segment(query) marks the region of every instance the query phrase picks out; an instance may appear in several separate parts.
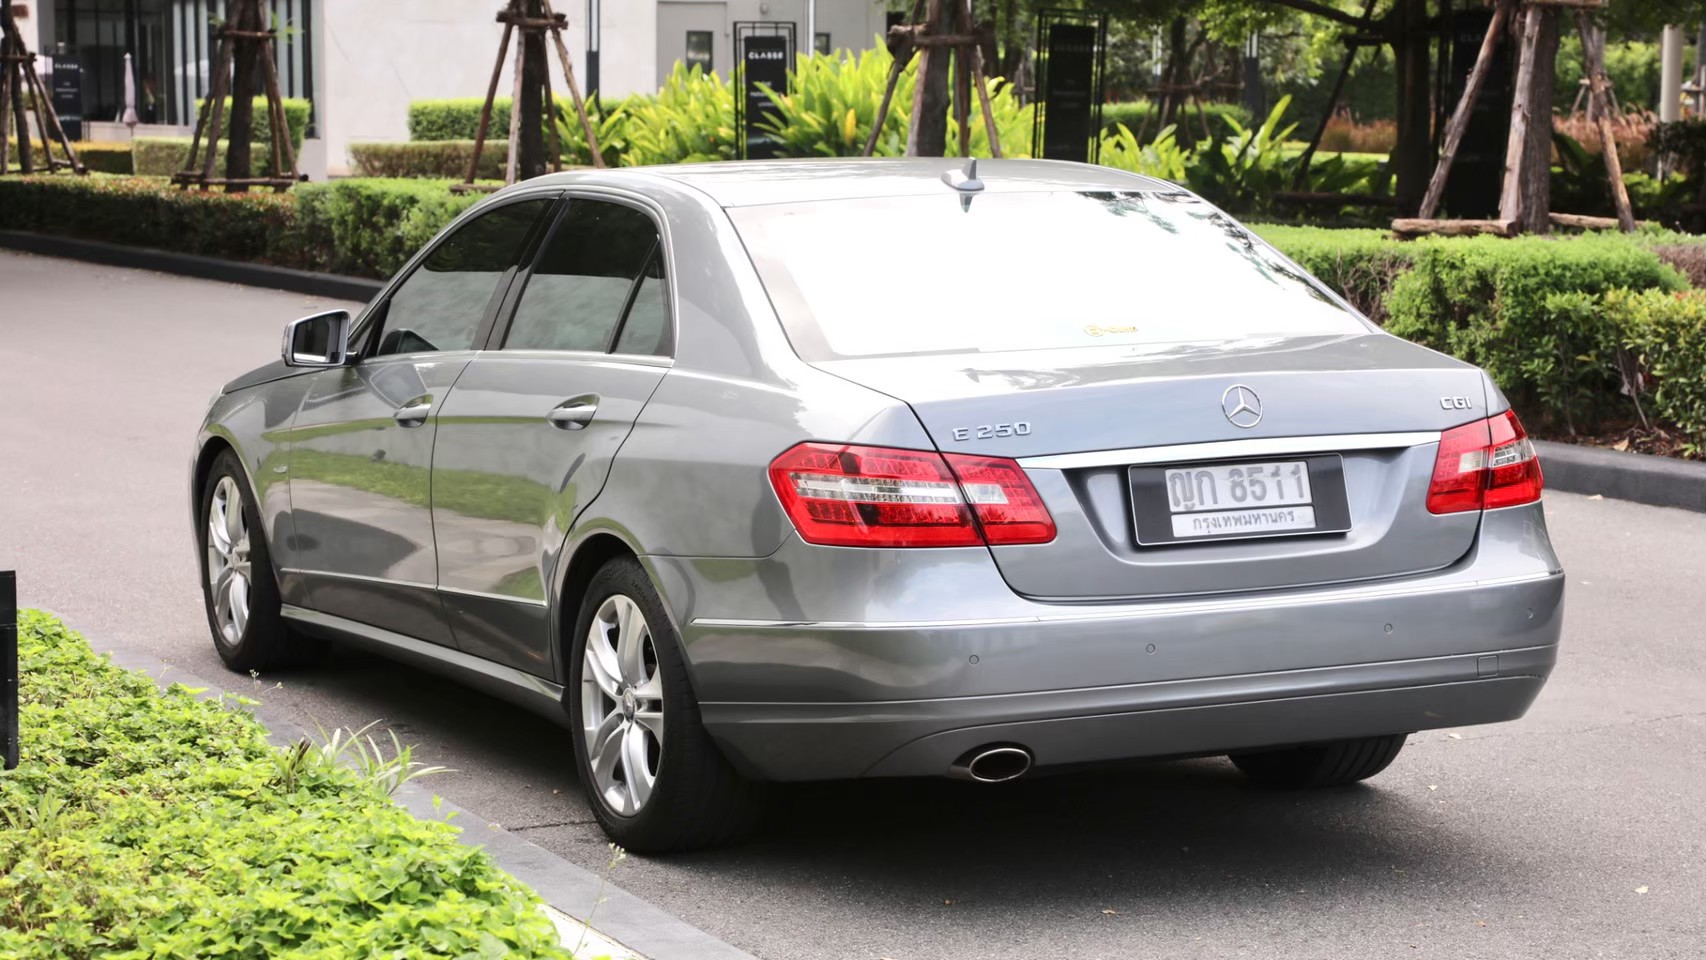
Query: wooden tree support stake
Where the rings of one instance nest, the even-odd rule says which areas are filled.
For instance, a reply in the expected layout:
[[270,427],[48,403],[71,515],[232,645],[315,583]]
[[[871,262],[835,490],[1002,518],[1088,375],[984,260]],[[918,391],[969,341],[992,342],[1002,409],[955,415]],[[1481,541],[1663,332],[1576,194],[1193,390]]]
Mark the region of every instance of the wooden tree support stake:
[[1578,10],[1576,21],[1583,48],[1589,93],[1589,112],[1596,117],[1601,140],[1601,148],[1619,227],[1625,232],[1632,232],[1637,228],[1624,179],[1612,121],[1604,59],[1604,35],[1594,29],[1586,13]]
[[[29,114],[33,113],[45,164],[50,174],[64,166],[81,175],[87,173],[59,120],[50,96],[35,69],[36,55],[29,50],[17,28],[7,0],[0,0],[8,5],[0,13],[0,176],[10,173],[10,143],[14,134],[18,140],[20,173],[27,175],[36,172],[33,138],[29,128]],[[56,158],[53,151],[57,143],[65,159]]]
[[1514,220],[1451,220],[1412,218],[1400,218],[1392,222],[1393,233],[1400,238],[1410,238],[1423,235],[1464,236],[1487,234],[1503,237],[1515,236],[1516,224]]
[[[250,29],[245,25],[270,23],[270,15],[259,0],[231,0],[225,21],[218,31],[219,43],[207,95],[199,112],[185,168],[172,176],[171,181],[185,190],[193,186],[205,191],[219,185],[227,189],[266,185],[281,193],[300,180],[272,47],[277,33],[270,29]],[[234,99],[239,85],[234,83],[233,74],[240,47],[253,48],[266,104],[266,121],[270,144],[271,175],[248,176],[227,167],[226,177],[215,177],[220,139],[227,135],[225,110],[227,99]],[[247,137],[247,131],[233,131]]]
[[[488,133],[495,97],[513,36],[518,32],[525,36],[517,40],[505,184],[517,183],[522,99],[526,57],[525,34],[548,33],[557,55],[579,124],[586,139],[592,166],[599,169],[605,166],[595,127],[591,123],[562,33],[567,27],[567,16],[553,12],[550,0],[542,0],[543,17],[527,17],[523,12],[520,0],[510,0],[495,18],[505,26],[477,128],[474,147],[465,181],[452,186],[452,192],[487,192],[490,188],[475,182]],[[549,163],[553,172],[562,170],[562,141],[557,126],[556,105],[548,63],[542,70],[544,109],[548,122],[552,158]]]
[[[926,6],[925,0],[915,0],[909,21],[890,28],[886,40],[893,60],[871,131],[860,156],[872,156],[887,119],[899,80],[915,56],[922,54],[926,59],[920,68],[920,89],[916,91],[911,123],[916,130],[925,95],[923,71],[929,66],[928,57],[954,54],[951,78],[955,121],[960,131],[959,144],[960,156],[970,156],[970,108],[974,91],[987,134],[992,157],[1000,158],[1002,154],[982,62],[982,48],[993,40],[990,28],[973,24],[971,0],[946,0]],[[944,23],[951,24],[947,32],[932,32]],[[915,138],[909,131],[909,154]]]

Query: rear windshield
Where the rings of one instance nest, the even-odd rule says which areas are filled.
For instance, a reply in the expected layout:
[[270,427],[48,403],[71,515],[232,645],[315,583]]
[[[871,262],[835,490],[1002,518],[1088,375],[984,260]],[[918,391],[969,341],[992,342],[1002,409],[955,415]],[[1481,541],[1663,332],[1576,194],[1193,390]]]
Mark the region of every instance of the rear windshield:
[[1065,192],[980,195],[963,210],[960,197],[944,189],[944,195],[832,201],[737,208],[729,211],[797,352],[807,361],[908,354],[999,351],[1363,333],[1370,328],[1259,239],[1209,204],[1188,195],[1127,192]]

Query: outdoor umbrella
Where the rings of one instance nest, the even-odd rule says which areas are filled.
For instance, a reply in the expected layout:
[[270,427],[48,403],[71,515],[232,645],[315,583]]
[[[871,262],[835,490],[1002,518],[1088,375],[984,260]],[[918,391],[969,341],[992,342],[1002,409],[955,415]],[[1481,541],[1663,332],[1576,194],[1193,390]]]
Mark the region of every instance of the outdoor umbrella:
[[132,56],[129,52],[124,57],[124,108],[121,121],[133,131],[139,120],[136,110],[136,88],[132,65]]

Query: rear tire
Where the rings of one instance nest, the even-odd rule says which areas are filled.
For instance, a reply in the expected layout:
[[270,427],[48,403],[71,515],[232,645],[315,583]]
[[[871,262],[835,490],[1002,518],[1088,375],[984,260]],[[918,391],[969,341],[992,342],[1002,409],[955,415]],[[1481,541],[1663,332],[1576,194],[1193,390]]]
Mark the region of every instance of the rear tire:
[[656,589],[637,560],[625,556],[609,561],[592,577],[569,646],[569,670],[564,704],[570,715],[576,768],[596,820],[611,839],[628,850],[660,853],[722,845],[746,832],[756,815],[757,791],[730,766],[702,724],[697,701],[689,683],[679,640]]
[[324,650],[321,642],[295,634],[282,619],[280,593],[263,527],[247,478],[235,453],[228,449],[217,455],[201,492],[198,531],[201,578],[205,609],[216,650],[229,670],[245,673],[306,664],[316,661]]
[[1229,759],[1251,780],[1265,785],[1287,788],[1310,788],[1339,786],[1361,781],[1377,775],[1393,762],[1406,742],[1407,734],[1394,735],[1347,740],[1267,752],[1230,755]]

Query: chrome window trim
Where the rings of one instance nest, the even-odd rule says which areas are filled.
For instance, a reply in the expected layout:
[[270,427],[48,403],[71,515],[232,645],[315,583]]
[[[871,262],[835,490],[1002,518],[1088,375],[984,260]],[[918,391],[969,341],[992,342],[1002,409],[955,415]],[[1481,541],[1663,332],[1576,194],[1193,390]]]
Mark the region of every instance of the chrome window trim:
[[1245,456],[1257,457],[1284,454],[1321,453],[1357,450],[1405,448],[1440,441],[1440,431],[1405,432],[1261,438],[1144,447],[1020,458],[1018,462],[1026,469],[1068,469],[1224,459]]

